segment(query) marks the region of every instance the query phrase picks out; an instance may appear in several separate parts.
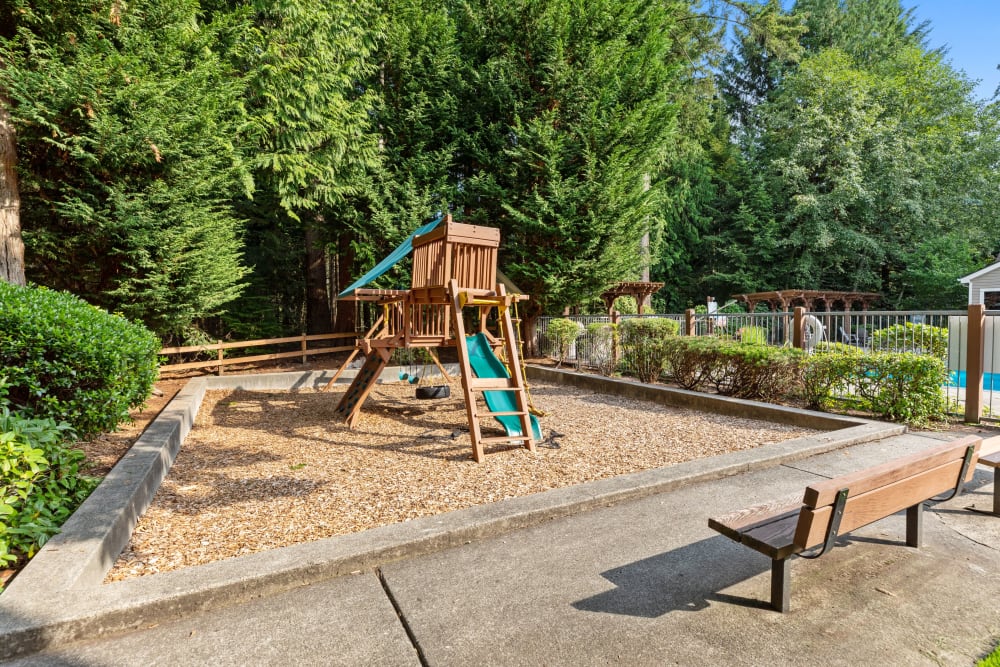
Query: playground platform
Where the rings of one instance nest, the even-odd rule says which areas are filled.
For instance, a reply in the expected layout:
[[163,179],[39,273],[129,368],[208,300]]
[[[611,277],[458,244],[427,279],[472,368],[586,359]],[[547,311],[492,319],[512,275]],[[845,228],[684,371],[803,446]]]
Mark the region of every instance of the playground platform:
[[0,597],[0,648],[15,665],[261,665],[279,662],[337,665],[799,665],[806,661],[832,665],[972,665],[1000,639],[1000,519],[966,510],[966,505],[991,505],[993,472],[981,468],[965,494],[928,508],[924,521],[924,547],[918,550],[904,547],[905,514],[895,515],[851,534],[818,561],[794,560],[792,609],[787,615],[768,610],[769,560],[708,529],[707,517],[800,491],[806,484],[919,451],[960,435],[946,432],[900,433],[898,427],[868,423],[843,429],[853,433],[839,442],[832,432],[793,447],[783,443],[503,502],[334,539],[109,585],[87,583],[81,572],[67,582],[63,557],[82,561],[98,527],[63,543],[63,551]]

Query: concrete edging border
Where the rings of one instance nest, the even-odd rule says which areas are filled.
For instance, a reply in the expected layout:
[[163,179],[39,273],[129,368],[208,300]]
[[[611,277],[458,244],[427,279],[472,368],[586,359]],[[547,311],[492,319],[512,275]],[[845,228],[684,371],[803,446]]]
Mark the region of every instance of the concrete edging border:
[[[529,366],[531,379],[578,385],[669,404],[750,417],[831,430],[823,434],[497,502],[343,536],[334,537],[156,575],[107,584],[102,583],[143,512],[147,509],[193,423],[207,389],[293,390],[322,388],[333,374],[328,371],[194,378],[166,407],[91,496],[0,596],[0,660],[79,639],[115,633],[177,618],[192,611],[215,608],[366,569],[395,560],[433,552],[584,511],[774,465],[906,432],[905,426],[847,418],[612,379]],[[396,379],[394,369],[383,377]]]

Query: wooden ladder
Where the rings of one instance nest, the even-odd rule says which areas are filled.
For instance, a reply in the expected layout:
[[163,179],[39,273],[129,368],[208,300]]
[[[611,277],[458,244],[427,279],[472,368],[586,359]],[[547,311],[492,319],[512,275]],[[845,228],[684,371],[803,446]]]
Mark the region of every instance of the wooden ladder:
[[[514,330],[509,308],[510,302],[503,285],[497,285],[496,296],[476,296],[470,299],[458,285],[456,280],[451,279],[449,289],[453,304],[453,321],[458,359],[461,371],[462,385],[466,407],[474,459],[478,464],[484,461],[484,444],[511,442],[520,442],[530,451],[536,451],[524,380],[514,334]],[[474,375],[470,362],[462,309],[465,305],[497,307],[510,378],[480,378]],[[521,424],[522,436],[509,436],[483,437],[479,421],[480,414],[476,398],[476,392],[503,391],[515,392],[516,411],[492,412],[488,409],[481,414],[488,416],[517,416]],[[485,314],[481,314],[479,322],[485,322]]]
[[364,364],[355,377],[335,409],[335,414],[342,418],[350,428],[354,427],[360,416],[362,406],[377,382],[381,373],[388,363],[391,353],[381,348],[374,348],[367,357]]

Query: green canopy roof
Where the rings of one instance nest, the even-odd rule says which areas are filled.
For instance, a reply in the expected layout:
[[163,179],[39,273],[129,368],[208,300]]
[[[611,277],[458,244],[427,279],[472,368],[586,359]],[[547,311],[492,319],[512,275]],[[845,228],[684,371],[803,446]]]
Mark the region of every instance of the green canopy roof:
[[413,240],[416,236],[425,234],[433,230],[445,217],[440,212],[435,219],[417,229],[393,251],[355,282],[338,294],[338,298],[347,298],[356,290],[367,285],[381,276],[411,252]]

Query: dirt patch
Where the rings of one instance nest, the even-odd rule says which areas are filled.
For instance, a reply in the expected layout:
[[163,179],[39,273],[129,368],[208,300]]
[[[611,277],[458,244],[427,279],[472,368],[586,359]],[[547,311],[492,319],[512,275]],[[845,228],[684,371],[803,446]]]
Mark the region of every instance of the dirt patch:
[[[472,462],[464,405],[458,390],[451,399],[416,401],[411,384],[377,386],[356,429],[348,429],[332,414],[345,387],[339,386],[330,392],[278,392],[208,391],[196,422],[170,472],[109,576],[110,581],[185,567],[362,530],[444,512],[813,434],[812,430],[675,408],[563,386],[533,386],[534,402],[547,414],[541,419],[546,439],[534,454],[520,447],[489,446],[484,464]],[[503,435],[493,420],[482,420],[484,435]]]

